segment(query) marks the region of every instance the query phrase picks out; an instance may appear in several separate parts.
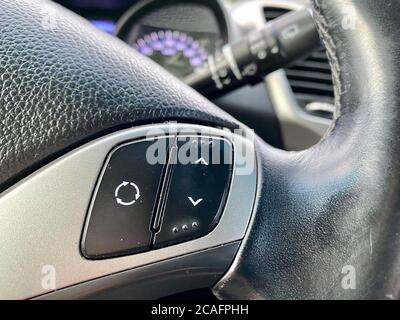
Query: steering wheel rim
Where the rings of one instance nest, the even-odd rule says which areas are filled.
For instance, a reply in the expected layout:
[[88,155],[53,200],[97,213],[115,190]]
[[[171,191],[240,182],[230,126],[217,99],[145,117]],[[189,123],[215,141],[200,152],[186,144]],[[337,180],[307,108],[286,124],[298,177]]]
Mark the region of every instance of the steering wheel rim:
[[[219,298],[398,298],[399,250],[399,183],[400,163],[397,156],[400,149],[398,100],[400,70],[396,62],[399,56],[400,43],[396,39],[399,22],[400,3],[387,0],[384,5],[373,0],[342,1],[314,0],[314,15],[332,65],[337,111],[334,126],[320,143],[306,151],[290,153],[274,149],[257,138],[256,145],[260,166],[261,179],[253,219],[229,273],[213,289]],[[2,86],[1,105],[2,133],[0,186],[3,191],[46,164],[75,148],[104,134],[134,125],[172,120],[233,129],[244,126],[153,63],[135,53],[124,44],[94,29],[83,19],[48,1],[0,0],[1,16],[0,54]],[[356,277],[356,286],[351,288],[342,287],[345,266],[353,267]]]
[[[245,241],[247,245],[233,269],[216,288],[217,295],[224,298],[238,298],[239,287],[247,289],[245,296],[262,298],[357,299],[371,298],[378,299],[398,299],[398,255],[396,251],[398,247],[398,184],[395,180],[399,170],[399,162],[395,155],[398,149],[398,106],[395,101],[398,91],[396,60],[400,49],[392,34],[399,22],[392,14],[389,3],[384,8],[373,1],[314,1],[314,15],[322,37],[325,43],[332,68],[335,88],[337,111],[334,124],[330,131],[320,143],[307,151],[289,154],[278,152],[267,147],[262,148],[264,183],[261,204],[255,219],[252,230]],[[348,288],[344,283],[350,271],[354,274],[354,285]],[[262,268],[264,277],[257,276]],[[244,275],[250,275],[251,281]]]

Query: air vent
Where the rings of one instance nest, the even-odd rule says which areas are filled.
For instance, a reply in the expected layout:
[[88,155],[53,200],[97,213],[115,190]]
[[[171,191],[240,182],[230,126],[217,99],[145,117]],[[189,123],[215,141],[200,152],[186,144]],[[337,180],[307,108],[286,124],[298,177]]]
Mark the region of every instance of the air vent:
[[[300,105],[305,108],[306,105],[313,102],[321,102],[333,104],[334,98],[331,69],[328,60],[325,49],[321,49],[314,52],[307,58],[303,60],[295,62],[293,65],[286,69],[287,76],[293,91]],[[270,21],[290,11],[286,9],[269,7],[270,8],[264,8],[264,14],[267,21]]]

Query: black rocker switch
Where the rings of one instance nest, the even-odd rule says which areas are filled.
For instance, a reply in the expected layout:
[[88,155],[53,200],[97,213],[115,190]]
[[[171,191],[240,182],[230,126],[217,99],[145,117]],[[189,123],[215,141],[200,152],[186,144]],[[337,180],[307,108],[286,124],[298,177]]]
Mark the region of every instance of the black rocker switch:
[[[151,225],[153,212],[157,197],[165,160],[154,164],[152,160],[147,159],[147,149],[156,142],[152,140],[146,140],[125,145],[116,149],[109,158],[104,168],[89,211],[88,221],[82,241],[82,252],[88,258],[95,259],[112,257],[149,250],[152,238]],[[164,139],[166,148],[168,139]]]
[[160,230],[155,236],[154,247],[158,248],[201,237],[210,232],[217,224],[221,215],[229,189],[232,172],[232,164],[233,154],[232,145],[225,139],[205,137],[178,137],[177,144],[176,164],[173,166],[169,192],[167,196]]

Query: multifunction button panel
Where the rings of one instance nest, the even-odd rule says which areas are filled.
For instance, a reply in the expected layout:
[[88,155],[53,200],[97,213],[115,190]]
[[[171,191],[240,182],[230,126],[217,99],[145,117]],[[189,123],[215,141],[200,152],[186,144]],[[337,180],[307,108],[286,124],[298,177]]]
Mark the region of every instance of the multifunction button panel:
[[223,138],[198,136],[171,136],[142,140],[126,144],[116,148],[109,156],[100,176],[89,210],[81,245],[84,256],[91,259],[109,258],[156,249],[201,237],[209,233],[217,225],[223,210],[229,190],[233,167],[233,148],[231,142]]

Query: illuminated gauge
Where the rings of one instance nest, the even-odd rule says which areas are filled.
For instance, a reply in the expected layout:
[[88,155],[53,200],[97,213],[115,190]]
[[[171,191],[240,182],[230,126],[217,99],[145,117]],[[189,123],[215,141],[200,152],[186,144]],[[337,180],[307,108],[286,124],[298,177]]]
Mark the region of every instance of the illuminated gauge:
[[158,31],[154,31],[140,38],[134,43],[133,47],[142,54],[150,58],[158,63],[176,76],[182,78],[193,72],[197,68],[201,67],[208,58],[208,54],[202,45],[201,42],[196,40],[191,36],[183,32],[168,30],[160,30]]

